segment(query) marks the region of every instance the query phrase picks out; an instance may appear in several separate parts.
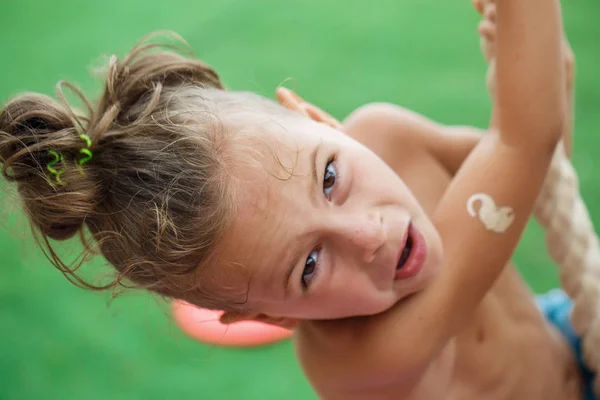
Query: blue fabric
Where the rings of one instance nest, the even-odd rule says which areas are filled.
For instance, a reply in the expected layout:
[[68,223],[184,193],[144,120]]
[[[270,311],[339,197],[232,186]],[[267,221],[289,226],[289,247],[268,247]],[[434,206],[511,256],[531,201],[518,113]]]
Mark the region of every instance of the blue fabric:
[[584,385],[585,395],[584,400],[597,400],[592,391],[594,375],[586,366],[583,359],[580,339],[573,330],[570,321],[570,314],[572,307],[572,303],[569,297],[561,290],[557,289],[536,297],[536,301],[540,309],[546,317],[562,334],[571,346],[579,364]]

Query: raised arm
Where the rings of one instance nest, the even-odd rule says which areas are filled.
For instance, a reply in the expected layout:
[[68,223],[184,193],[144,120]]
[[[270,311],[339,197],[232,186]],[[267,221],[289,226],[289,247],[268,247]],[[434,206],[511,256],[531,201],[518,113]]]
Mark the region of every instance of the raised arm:
[[[379,357],[389,355],[389,364],[405,363],[406,367],[417,370],[426,366],[467,321],[499,275],[512,254],[528,220],[551,159],[553,151],[561,136],[565,106],[564,65],[561,54],[561,18],[558,0],[498,0],[497,91],[496,102],[498,129],[485,135],[466,161],[451,184],[434,215],[434,222],[441,236],[444,249],[444,261],[437,279],[428,287],[391,311],[396,315],[383,317],[389,324],[388,329],[378,329],[373,343],[381,348],[377,353]],[[488,219],[478,217],[489,209],[488,218],[500,215],[496,207],[505,207],[507,218],[494,226]],[[391,342],[395,350],[390,352]]]
[[[485,137],[466,161],[449,188],[436,211],[434,222],[440,233],[445,251],[445,262],[438,280],[422,297],[428,297],[423,301],[442,301],[445,309],[452,310],[450,317],[444,319],[452,333],[469,316],[493,283],[512,254],[525,227],[544,179],[555,147],[561,137],[566,108],[564,77],[564,64],[562,60],[562,30],[559,4],[557,0],[497,0],[497,80],[496,103],[498,130]],[[493,206],[487,199],[492,199],[497,207],[507,207],[513,220],[503,229],[491,230],[482,222],[484,209]],[[479,214],[473,218],[468,208],[479,208]],[[483,199],[481,204],[472,204],[475,198]],[[497,209],[492,212],[499,217],[501,212]]]

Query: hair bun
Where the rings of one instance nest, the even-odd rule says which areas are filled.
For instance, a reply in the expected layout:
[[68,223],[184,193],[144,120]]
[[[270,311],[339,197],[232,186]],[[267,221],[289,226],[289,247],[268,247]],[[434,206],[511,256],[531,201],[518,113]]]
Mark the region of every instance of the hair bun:
[[[72,236],[81,226],[92,205],[95,193],[95,185],[91,180],[82,175],[82,171],[76,167],[75,160],[78,156],[80,148],[85,147],[85,143],[80,137],[74,120],[77,116],[68,107],[45,95],[26,93],[20,95],[8,102],[0,112],[0,160],[2,164],[2,172],[6,179],[17,183],[19,195],[32,222],[45,234],[54,239],[63,240]],[[60,155],[60,160],[55,160],[55,155]],[[50,169],[58,172],[53,174]]]

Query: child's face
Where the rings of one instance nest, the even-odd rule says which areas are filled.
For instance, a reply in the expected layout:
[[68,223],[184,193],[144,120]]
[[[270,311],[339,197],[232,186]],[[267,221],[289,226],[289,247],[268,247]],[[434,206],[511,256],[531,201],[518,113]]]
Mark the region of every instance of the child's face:
[[[409,189],[391,168],[370,150],[340,131],[308,119],[304,121],[292,120],[285,125],[265,133],[270,150],[276,155],[277,163],[268,151],[259,168],[249,168],[242,172],[239,196],[240,207],[220,246],[223,262],[218,266],[226,279],[217,283],[225,287],[240,286],[240,299],[248,310],[271,317],[284,317],[300,319],[331,319],[379,313],[387,309],[403,298],[424,288],[435,274],[441,259],[441,245],[437,232]],[[408,258],[401,268],[397,268],[407,243],[412,246]],[[282,165],[294,171],[290,179]]]

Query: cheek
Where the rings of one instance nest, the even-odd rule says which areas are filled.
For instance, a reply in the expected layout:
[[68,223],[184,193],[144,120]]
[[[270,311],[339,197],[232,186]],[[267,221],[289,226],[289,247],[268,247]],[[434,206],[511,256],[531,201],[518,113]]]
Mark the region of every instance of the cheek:
[[329,304],[332,306],[331,311],[337,314],[348,316],[363,315],[378,313],[383,311],[390,307],[396,300],[395,294],[390,287],[385,289],[376,287],[376,285],[371,279],[364,275],[353,276],[351,279],[337,279],[335,285],[320,293],[315,302],[316,305],[321,304]]
[[397,299],[393,298],[382,298],[366,293],[354,293],[352,298],[343,300],[339,298],[324,299],[318,303],[317,314],[316,318],[323,319],[335,319],[344,318],[377,314],[385,311],[395,304]]
[[379,202],[407,202],[411,205],[414,200],[411,192],[398,175],[381,160],[373,158],[376,157],[362,154],[352,155],[357,161],[353,163],[351,171],[351,176],[354,189],[359,191],[372,197],[376,197]]

